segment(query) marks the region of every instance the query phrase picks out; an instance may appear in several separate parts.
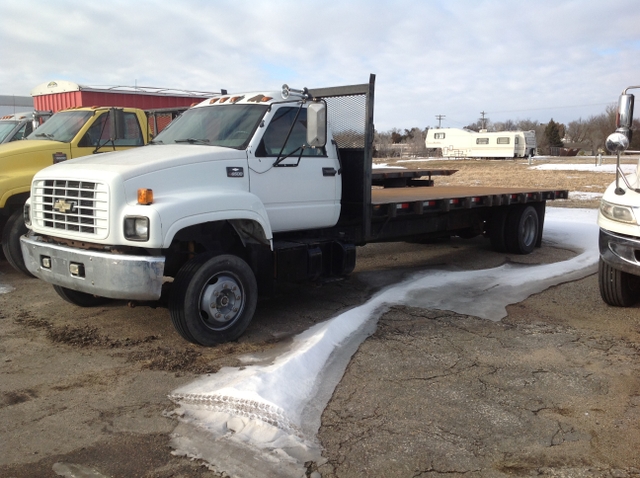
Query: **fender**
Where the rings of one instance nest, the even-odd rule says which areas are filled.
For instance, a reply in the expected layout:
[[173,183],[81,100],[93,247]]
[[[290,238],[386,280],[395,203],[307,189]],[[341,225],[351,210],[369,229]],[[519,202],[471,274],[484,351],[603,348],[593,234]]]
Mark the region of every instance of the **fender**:
[[[273,233],[265,207],[258,197],[251,193],[239,190],[205,191],[200,190],[187,193],[181,192],[180,196],[164,196],[152,205],[162,219],[163,248],[168,248],[179,231],[187,227],[208,222],[247,220],[255,222],[261,227],[265,238],[272,245]],[[184,211],[191,211],[190,215],[184,217]],[[234,227],[238,228],[239,224],[234,222]]]
[[57,152],[69,155],[69,145],[55,141],[35,140],[22,140],[0,145],[0,207],[4,207],[11,197],[24,193],[29,194],[33,176],[42,169],[53,164],[53,155]]
[[[14,198],[21,195],[25,197],[28,197],[30,193],[30,187],[19,187],[10,190],[6,190],[0,198],[0,209],[7,207],[10,202],[11,202],[11,198]],[[0,189],[4,189],[3,188],[0,184]]]

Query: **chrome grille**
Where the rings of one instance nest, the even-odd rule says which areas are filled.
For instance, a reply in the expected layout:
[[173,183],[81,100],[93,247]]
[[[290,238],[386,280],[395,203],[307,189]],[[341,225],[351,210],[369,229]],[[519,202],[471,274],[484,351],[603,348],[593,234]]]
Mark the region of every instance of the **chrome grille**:
[[108,230],[108,190],[107,185],[99,182],[90,181],[51,179],[35,180],[33,195],[31,200],[32,220],[38,227],[83,234],[87,234],[97,237],[106,237]]

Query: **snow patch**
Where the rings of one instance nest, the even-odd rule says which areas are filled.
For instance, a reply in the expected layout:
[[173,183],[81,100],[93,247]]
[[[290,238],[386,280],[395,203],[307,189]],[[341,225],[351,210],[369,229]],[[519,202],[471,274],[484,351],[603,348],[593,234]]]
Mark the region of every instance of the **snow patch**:
[[[565,164],[545,164],[534,166],[528,169],[545,170],[579,171],[597,172],[604,173],[615,174],[616,164],[604,164],[599,166],[588,164],[575,164],[567,163]],[[622,164],[620,165],[622,172],[626,175],[635,173],[637,166],[634,164]]]
[[589,192],[574,191],[569,193],[568,199],[581,200],[597,200],[603,197],[603,193]]

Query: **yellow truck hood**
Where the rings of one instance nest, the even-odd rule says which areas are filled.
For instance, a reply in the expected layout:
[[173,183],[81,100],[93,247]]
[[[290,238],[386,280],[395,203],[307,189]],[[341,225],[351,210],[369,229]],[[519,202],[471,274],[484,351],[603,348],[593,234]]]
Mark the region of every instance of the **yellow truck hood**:
[[50,140],[23,140],[17,141],[0,145],[0,159],[18,154],[39,152],[40,151],[51,151],[53,152],[60,151],[64,152],[69,150],[69,144]]
[[58,152],[70,156],[70,144],[47,140],[24,140],[0,145],[0,208],[4,207],[8,198],[15,195],[29,192],[33,175],[38,171],[53,164],[53,155]]

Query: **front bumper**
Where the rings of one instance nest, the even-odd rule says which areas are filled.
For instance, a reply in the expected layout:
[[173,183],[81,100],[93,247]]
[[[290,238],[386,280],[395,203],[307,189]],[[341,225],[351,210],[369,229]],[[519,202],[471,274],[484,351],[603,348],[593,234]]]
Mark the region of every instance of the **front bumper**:
[[94,295],[117,299],[140,300],[155,300],[160,299],[165,259],[161,256],[136,256],[106,253],[80,249],[46,243],[38,236],[21,236],[21,247],[27,269],[35,276],[47,282],[60,286]]
[[601,259],[615,269],[635,275],[640,276],[640,238],[635,238],[628,236],[619,235],[610,231],[600,228],[599,239],[599,249]]

